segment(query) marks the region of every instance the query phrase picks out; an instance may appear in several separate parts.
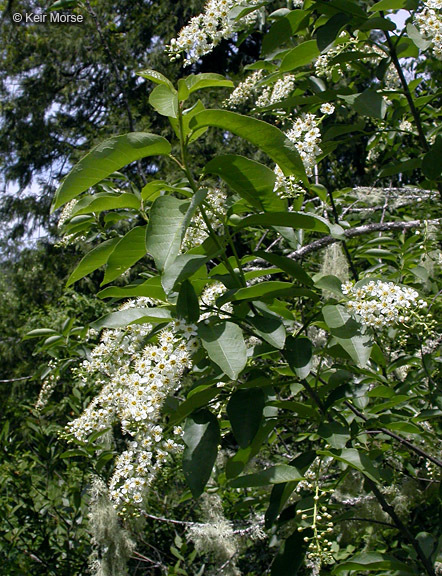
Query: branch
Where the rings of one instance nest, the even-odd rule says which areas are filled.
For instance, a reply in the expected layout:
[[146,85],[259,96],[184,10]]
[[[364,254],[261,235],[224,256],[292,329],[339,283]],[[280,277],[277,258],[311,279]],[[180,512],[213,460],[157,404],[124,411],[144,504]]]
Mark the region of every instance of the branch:
[[[438,218],[433,220],[420,220],[393,222],[382,224],[378,223],[368,224],[353,228],[344,231],[344,236],[348,239],[378,231],[406,230],[426,225],[439,225],[442,219]],[[331,236],[326,236],[315,241],[289,254],[288,257],[294,260],[299,260],[311,253],[322,249],[330,245],[340,241],[340,240]]]
[[426,571],[429,576],[436,576],[430,561],[425,555],[420,545],[408,528],[401,520],[394,509],[386,500],[381,492],[373,481],[365,476],[365,480],[376,497],[382,508],[391,518],[398,529],[407,539],[413,547],[417,555],[421,561]]
[[[393,432],[385,428],[380,428],[377,430],[366,430],[366,432],[377,433],[381,432],[389,436],[397,441],[402,444],[406,446],[417,454],[429,460],[439,467],[442,467],[442,461],[432,456],[417,446],[416,446],[409,441]],[[367,422],[368,418],[361,412],[357,409],[349,402],[345,400],[344,404],[356,415],[366,422]]]
[[7,383],[20,381],[27,380],[32,378],[32,376],[25,376],[27,377],[22,377],[10,379],[4,379],[0,380],[0,383]]

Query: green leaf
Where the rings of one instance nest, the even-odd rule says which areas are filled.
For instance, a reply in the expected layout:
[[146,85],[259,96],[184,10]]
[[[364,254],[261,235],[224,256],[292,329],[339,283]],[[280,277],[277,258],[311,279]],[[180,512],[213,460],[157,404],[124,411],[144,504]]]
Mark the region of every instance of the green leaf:
[[140,208],[140,200],[133,194],[129,193],[125,193],[117,195],[106,193],[98,193],[81,199],[75,206],[72,215],[78,215],[94,213],[98,213],[107,210],[129,208],[139,210]]
[[420,167],[423,161],[419,158],[414,158],[405,161],[389,164],[381,169],[379,173],[379,177],[384,178],[389,176],[414,170]]
[[334,574],[348,573],[348,571],[353,570],[366,572],[376,570],[387,570],[389,574],[398,571],[398,574],[408,574],[412,575],[416,574],[413,567],[398,560],[393,557],[385,554],[365,552],[356,555],[340,564],[334,568],[333,573]]
[[169,294],[176,288],[179,283],[193,276],[208,260],[207,256],[198,254],[182,254],[177,256],[173,262],[167,266],[162,276],[162,284],[166,293]]
[[177,118],[179,108],[178,95],[175,89],[172,90],[170,87],[164,84],[160,84],[153,89],[149,97],[149,102],[154,109],[161,115],[174,118]]
[[150,213],[150,217],[146,232],[146,250],[153,256],[157,268],[161,271],[174,261],[180,250],[183,233],[183,225],[187,210],[190,205],[189,201],[181,200],[171,196],[161,196],[154,201]]
[[230,301],[253,300],[273,298],[299,294],[300,289],[304,291],[306,295],[311,292],[304,289],[296,288],[292,283],[279,281],[262,281],[254,285],[238,289],[220,297],[219,302],[220,305]]
[[318,454],[321,454],[332,457],[347,464],[353,468],[358,470],[372,480],[377,483],[380,481],[379,472],[372,462],[369,456],[353,448],[347,448],[339,451],[327,451],[329,450],[318,451]]
[[276,484],[293,481],[299,481],[303,479],[303,477],[295,466],[281,464],[269,468],[260,472],[248,475],[242,476],[231,481],[230,485],[234,488],[240,488],[262,486],[270,484]]
[[226,466],[226,478],[231,479],[237,476],[242,472],[249,461],[259,452],[262,445],[273,430],[275,422],[271,420],[263,420],[262,424],[250,445],[245,449],[240,448],[236,454],[227,461]]
[[386,31],[394,31],[397,27],[395,23],[390,20],[386,18],[378,17],[374,16],[366,21],[361,25],[359,26],[359,30],[372,30],[376,29]]
[[118,236],[117,238],[113,238],[102,243],[85,255],[70,276],[66,284],[67,287],[104,265],[120,240]]
[[300,44],[288,52],[283,59],[280,68],[281,72],[288,72],[312,63],[320,54],[316,40],[309,40]]
[[238,227],[257,226],[269,227],[276,226],[291,227],[289,228],[299,229],[316,230],[314,231],[329,233],[331,229],[335,229],[333,225],[323,218],[316,215],[297,212],[273,212],[269,213],[252,215],[242,219],[238,223]]
[[343,297],[342,288],[341,290],[342,282],[340,279],[333,275],[326,275],[325,276],[321,276],[316,280],[316,276],[314,282],[316,287],[320,288],[321,290],[325,290],[333,293],[340,297]]
[[313,285],[313,280],[303,269],[301,265],[288,257],[262,251],[254,251],[255,255],[272,264],[283,270],[285,272],[290,276],[296,279],[301,283],[309,286]]
[[261,52],[262,56],[269,54],[286,42],[308,21],[309,12],[305,10],[293,10],[273,24],[268,32],[263,39]]
[[279,318],[271,316],[255,316],[248,319],[253,326],[256,333],[271,345],[278,349],[282,349],[284,347],[286,336],[286,331],[282,322]]
[[103,328],[118,328],[126,326],[133,323],[137,324],[150,323],[158,323],[169,322],[171,319],[170,311],[166,308],[130,308],[111,313],[103,316],[91,324],[91,327],[96,330],[100,330]]
[[39,338],[45,336],[58,335],[57,331],[53,329],[45,328],[40,328],[38,329],[34,329],[27,333],[26,334],[23,338],[23,340],[26,340],[34,338]]
[[322,26],[317,29],[317,45],[320,51],[321,52],[325,51],[334,41],[344,26],[350,21],[350,17],[343,13],[337,13],[330,18],[325,25]]
[[209,479],[216,459],[220,437],[219,426],[216,418],[209,410],[201,410],[188,418],[185,426],[183,439],[186,446],[183,456],[183,469],[185,477],[194,498],[198,498],[202,493],[206,484]]
[[372,345],[369,336],[360,334],[359,325],[347,311],[344,306],[338,305],[334,306],[325,306],[322,311],[326,323],[339,344],[349,355],[355,363],[364,368],[370,357]]
[[339,449],[343,449],[351,436],[349,428],[342,425],[336,422],[330,423],[322,423],[319,427],[317,432],[320,437],[325,439],[332,448]]
[[198,298],[192,285],[187,279],[181,285],[179,292],[177,303],[177,313],[178,317],[183,318],[189,322],[197,322],[200,316],[200,312]]
[[260,427],[265,403],[265,394],[262,388],[249,388],[247,389],[241,389],[234,392],[229,401],[226,408],[235,438],[241,448],[247,448],[252,442]]
[[66,177],[57,191],[51,211],[55,210],[76,197],[116,171],[136,160],[147,156],[158,155],[166,155],[170,153],[171,147],[168,141],[163,137],[148,133],[134,132],[108,139],[95,147],[75,165]]
[[278,197],[274,191],[274,187],[276,178],[274,172],[262,164],[241,156],[234,155],[216,156],[204,168],[204,174],[216,174],[221,178],[236,192],[253,206],[259,210],[270,211],[282,211],[285,207],[285,203]]
[[427,40],[423,38],[414,24],[408,23],[406,27],[407,33],[409,37],[420,50],[426,50],[432,44],[431,40]]
[[304,560],[306,545],[304,541],[304,536],[301,532],[296,531],[284,541],[272,565],[271,572],[271,576],[296,576]]
[[206,110],[196,115],[190,122],[190,127],[193,129],[205,126],[214,126],[231,132],[247,140],[256,146],[268,155],[273,161],[277,163],[286,175],[294,174],[298,176],[305,182],[307,182],[305,171],[302,161],[293,143],[277,128],[263,121],[259,120],[232,112],[223,110]]
[[228,87],[235,87],[232,81],[227,79],[220,74],[210,73],[203,73],[196,75],[191,75],[185,78],[185,82],[189,90],[189,95],[197,91],[205,88]]
[[219,366],[224,373],[229,376],[232,380],[236,380],[241,371],[243,370],[247,362],[247,352],[242,331],[237,325],[230,322],[224,321],[215,325],[200,323],[198,329],[198,333],[203,345],[212,361]]
[[312,366],[311,362],[312,358],[312,343],[308,338],[302,337],[294,338],[291,336],[287,338],[285,347],[283,354],[290,367],[301,380],[306,378],[309,374]]
[[120,276],[146,254],[145,238],[146,230],[146,226],[138,226],[129,231],[117,244],[107,260],[107,266],[104,278],[101,285],[107,284]]
[[97,296],[100,298],[119,298],[142,297],[149,297],[153,299],[157,299],[164,302],[168,300],[161,285],[161,278],[159,276],[150,278],[144,282],[128,285],[123,287],[113,286],[108,287],[98,292]]
[[403,0],[381,0],[375,4],[368,9],[369,11],[374,12],[394,10],[405,9],[417,9],[417,1]]
[[137,73],[137,75],[152,81],[157,84],[168,86],[172,91],[174,88],[173,83],[162,74],[152,69],[147,69]]
[[203,389],[199,391],[192,390],[188,398],[178,406],[177,410],[171,415],[171,424],[177,424],[197,409],[205,406],[221,392],[221,388],[211,387],[202,387]]
[[430,151],[426,153],[423,159],[422,165],[422,169],[426,177],[431,180],[435,180],[439,179],[442,171],[442,164],[441,160],[442,156],[442,137],[440,134],[434,143],[431,147]]
[[369,88],[357,96],[354,101],[354,109],[359,113],[363,115],[380,119],[383,119],[386,113],[387,107],[382,95],[373,89]]

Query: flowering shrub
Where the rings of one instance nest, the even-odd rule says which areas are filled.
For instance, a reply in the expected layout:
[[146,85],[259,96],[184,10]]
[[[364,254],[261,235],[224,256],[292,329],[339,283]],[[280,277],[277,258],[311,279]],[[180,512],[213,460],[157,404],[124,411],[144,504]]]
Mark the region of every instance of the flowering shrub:
[[[169,46],[174,58],[183,54],[185,64],[193,64],[227,37],[236,38],[259,22],[264,33],[260,59],[238,85],[216,73],[192,74],[174,83],[157,71],[145,70],[139,74],[155,84],[148,99],[155,110],[169,120],[177,140],[175,146],[161,136],[143,132],[117,136],[95,147],[67,176],[56,193],[53,210],[69,205],[73,211],[63,213],[64,229],[70,239],[96,237],[97,213],[115,214],[100,228],[100,243],[84,256],[68,281],[70,285],[106,265],[100,297],[131,301],[94,322],[91,328],[104,331],[99,342],[78,365],[76,379],[96,394],[82,414],[67,426],[67,437],[98,456],[105,440],[113,457],[106,472],[112,501],[122,518],[148,514],[147,503],[159,475],[179,461],[188,491],[182,501],[211,491],[231,510],[232,520],[216,515],[220,541],[207,545],[217,532],[173,518],[161,519],[182,526],[195,546],[189,556],[193,572],[197,554],[212,554],[213,573],[284,574],[435,574],[440,567],[435,520],[430,511],[435,501],[439,460],[437,382],[440,375],[437,272],[441,269],[437,241],[441,141],[433,102],[438,94],[435,81],[416,76],[423,60],[432,58],[426,36],[437,54],[436,15],[440,3],[427,2],[420,13],[413,2],[406,31],[395,34],[396,26],[385,14],[396,10],[398,2],[307,2],[271,12],[272,2],[209,2]],[[152,180],[138,189],[135,184],[109,190],[127,163],[161,154],[182,171],[181,180]],[[226,151],[202,165],[192,155],[192,144],[211,128],[217,129]],[[262,567],[246,565],[254,547],[250,525],[263,526],[269,538]],[[224,109],[205,109],[198,92],[207,88],[233,89]],[[185,573],[186,558],[178,551],[178,564],[169,573]],[[236,154],[231,134],[236,135],[249,155]],[[117,225],[120,218],[133,223],[123,236]],[[245,536],[242,549],[231,539],[239,532]],[[417,501],[403,505],[411,486]],[[355,538],[344,529],[347,521],[355,524]],[[424,490],[428,497],[428,518],[423,518]],[[106,178],[110,183],[105,193],[96,187]],[[235,111],[250,106],[246,116]],[[423,37],[411,23],[417,21]],[[245,527],[234,530],[234,521]]]

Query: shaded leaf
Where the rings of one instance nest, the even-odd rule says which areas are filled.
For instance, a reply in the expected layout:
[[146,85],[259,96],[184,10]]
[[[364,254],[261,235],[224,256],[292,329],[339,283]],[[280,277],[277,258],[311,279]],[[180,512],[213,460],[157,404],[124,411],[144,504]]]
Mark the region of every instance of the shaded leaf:
[[262,388],[248,388],[235,391],[229,400],[226,408],[235,438],[241,448],[245,448],[249,446],[257,433],[261,423],[265,401],[265,394]]

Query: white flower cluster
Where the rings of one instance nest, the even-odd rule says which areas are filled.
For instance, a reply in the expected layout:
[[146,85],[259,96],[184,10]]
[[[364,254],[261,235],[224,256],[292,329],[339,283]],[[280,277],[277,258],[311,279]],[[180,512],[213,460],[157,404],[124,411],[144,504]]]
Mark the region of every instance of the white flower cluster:
[[353,50],[357,43],[356,39],[351,37],[344,31],[339,37],[337,45],[332,47],[325,53],[320,55],[315,62],[315,72],[317,76],[322,76],[331,79],[334,70],[349,69],[350,65],[347,63],[332,64],[333,59],[345,51]]
[[256,107],[266,107],[280,102],[287,98],[295,88],[295,75],[287,75],[282,78],[278,79],[274,85],[266,87],[264,89],[256,102]]
[[304,164],[307,176],[312,176],[314,167],[316,163],[316,156],[322,152],[319,147],[319,143],[321,139],[321,135],[320,130],[317,125],[318,121],[315,115],[309,113],[304,116],[297,119],[290,130],[286,134],[289,140],[294,143],[297,150]]
[[74,209],[78,202],[76,199],[73,199],[64,206],[62,211],[59,217],[58,224],[57,223],[58,228],[61,228],[72,216]]
[[439,59],[442,59],[442,15],[440,11],[442,10],[442,0],[426,0],[424,3],[425,7],[423,11],[416,13],[415,20],[423,36],[432,42],[434,55]]
[[401,131],[413,133],[413,126],[411,122],[403,119],[403,120],[400,121],[399,128]]
[[[226,291],[226,287],[219,281],[216,281],[212,283],[207,285],[201,296],[200,300],[202,304],[208,307],[216,307],[216,299],[220,296]],[[218,314],[220,318],[227,318],[233,311],[231,303],[227,303],[218,308]],[[203,320],[207,318],[211,315],[210,311],[201,315],[201,319]]]
[[[196,337],[196,327],[177,319],[172,328],[161,331],[156,344],[144,345],[153,328],[150,324],[130,325],[125,329],[108,330],[103,335],[102,341],[92,353],[91,358],[83,363],[83,369],[86,375],[93,375],[95,383],[104,386],[80,417],[66,427],[67,433],[79,441],[85,442],[92,432],[108,430],[119,420],[123,434],[131,437],[127,449],[117,459],[113,476],[110,481],[110,495],[116,507],[128,504],[138,506],[143,500],[143,494],[155,479],[156,475],[170,455],[181,449],[181,444],[167,436],[160,424],[162,406],[167,396],[177,389],[185,370],[192,367],[191,354],[200,347]],[[130,303],[129,307],[143,305],[146,299],[139,299]],[[174,433],[178,440],[182,434],[181,428],[175,428]]]
[[257,70],[250,75],[233,90],[228,99],[224,100],[223,106],[225,107],[234,109],[247,102],[253,97],[255,97],[258,82],[263,78],[263,70]]
[[288,198],[296,198],[306,192],[297,182],[297,178],[293,175],[285,176],[280,167],[277,165],[274,170],[276,178],[275,182],[274,191],[279,197],[283,199]]
[[[183,251],[187,251],[194,247],[201,245],[209,235],[208,229],[199,209],[198,209],[191,221],[190,225],[187,229],[182,244]],[[209,190],[205,200],[207,206],[206,210],[206,214],[214,230],[220,229],[222,225],[220,218],[225,212],[226,194],[217,188]]]
[[350,281],[342,284],[342,292],[351,298],[347,303],[347,308],[363,325],[380,328],[395,324],[408,322],[415,309],[421,309],[426,307],[425,301],[420,299],[417,291],[408,287],[402,287],[391,282],[376,281],[372,280],[367,283],[357,287]]
[[43,409],[47,404],[60,378],[60,376],[55,372],[56,366],[55,362],[52,359],[48,364],[48,368],[52,369],[52,373],[48,374],[44,380],[37,400],[35,405],[35,409],[39,411]]
[[[251,13],[242,18],[240,24],[229,18],[229,11],[239,3],[234,0],[208,0],[204,8],[204,12],[192,18],[188,24],[181,30],[177,38],[172,39],[170,44],[167,49],[171,55],[172,60],[177,58],[183,53],[187,54],[183,65],[189,65],[195,62],[203,56],[209,53],[224,39],[230,38],[235,32],[246,27],[255,20],[255,15]],[[257,5],[260,0],[248,0],[244,7]]]

